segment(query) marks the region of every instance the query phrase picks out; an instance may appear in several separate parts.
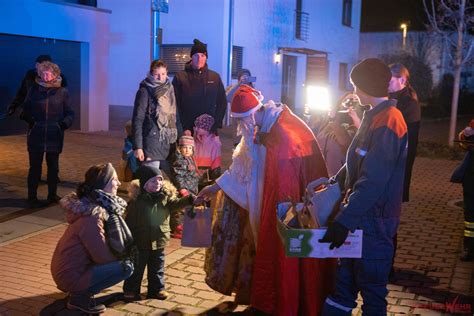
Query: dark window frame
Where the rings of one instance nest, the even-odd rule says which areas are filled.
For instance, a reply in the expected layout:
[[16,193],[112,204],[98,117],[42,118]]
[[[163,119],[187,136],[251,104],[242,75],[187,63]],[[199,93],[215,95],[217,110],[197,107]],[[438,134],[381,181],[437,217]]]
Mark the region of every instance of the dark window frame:
[[352,8],[353,8],[352,4],[352,0],[343,0],[342,22],[343,25],[350,27],[352,27]]
[[236,45],[232,46],[232,79],[238,79],[237,76],[238,72],[243,68],[243,63],[244,47],[240,46],[234,46]]

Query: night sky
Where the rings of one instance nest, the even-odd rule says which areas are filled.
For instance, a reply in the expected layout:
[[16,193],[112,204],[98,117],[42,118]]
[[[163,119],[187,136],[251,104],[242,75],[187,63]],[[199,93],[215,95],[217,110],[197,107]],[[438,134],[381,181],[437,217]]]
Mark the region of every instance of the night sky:
[[426,23],[426,17],[423,6],[423,0],[362,0],[362,9],[361,32],[381,32],[400,31],[400,24],[404,23],[408,23],[408,30],[423,30]]

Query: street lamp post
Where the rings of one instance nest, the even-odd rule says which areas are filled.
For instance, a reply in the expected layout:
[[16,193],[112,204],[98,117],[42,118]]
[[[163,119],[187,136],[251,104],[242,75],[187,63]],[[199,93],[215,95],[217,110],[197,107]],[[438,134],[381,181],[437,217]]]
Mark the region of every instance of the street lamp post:
[[407,25],[408,24],[404,23],[400,25],[400,27],[403,31],[402,36],[402,49],[404,50],[406,49],[406,45],[407,29]]

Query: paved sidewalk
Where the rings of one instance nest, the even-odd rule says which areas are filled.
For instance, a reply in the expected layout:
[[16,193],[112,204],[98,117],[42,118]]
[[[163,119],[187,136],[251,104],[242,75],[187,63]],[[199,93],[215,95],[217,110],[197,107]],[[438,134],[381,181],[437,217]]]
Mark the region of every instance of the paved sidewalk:
[[[456,306],[458,312],[469,311],[474,314],[473,263],[463,263],[458,260],[460,255],[463,226],[463,212],[452,203],[462,197],[461,186],[447,182],[456,162],[418,158],[415,165],[412,187],[412,201],[404,205],[399,235],[399,244],[395,266],[397,270],[395,282],[388,287],[390,291],[388,297],[390,315],[452,315]],[[0,174],[0,277],[0,315],[38,315],[41,309],[65,296],[55,286],[49,271],[51,256],[57,241],[66,227],[62,222],[60,210],[54,207],[29,214],[22,204],[25,193],[27,161],[24,136],[0,137],[0,149],[4,153],[0,160],[2,167]],[[149,300],[133,303],[118,302],[109,306],[105,315],[158,315],[170,310],[181,309],[184,313],[195,314],[201,313],[222,301],[233,299],[210,290],[204,282],[203,249],[181,248],[178,240],[173,240],[166,251],[166,278],[167,290],[173,294],[167,301]],[[67,133],[65,151],[60,161],[61,194],[71,191],[89,165],[103,161],[118,162],[122,141],[121,134],[111,132],[90,134]],[[231,137],[224,133],[222,139],[228,152],[231,147]],[[121,285],[109,289],[102,296],[121,291]],[[32,227],[17,230],[18,223],[32,223]],[[224,155],[224,164],[228,164],[230,156],[229,152]],[[13,233],[18,235],[27,234],[22,237],[8,238]],[[9,235],[4,233],[7,228],[14,232]],[[353,315],[361,314],[358,308]]]

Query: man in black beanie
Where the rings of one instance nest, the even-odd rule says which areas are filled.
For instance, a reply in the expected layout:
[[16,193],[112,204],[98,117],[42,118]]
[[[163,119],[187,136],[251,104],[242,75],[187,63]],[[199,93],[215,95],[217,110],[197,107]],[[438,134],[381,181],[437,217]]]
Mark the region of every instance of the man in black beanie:
[[351,310],[357,306],[356,300],[359,290],[363,299],[362,311],[364,315],[387,315],[387,303],[385,298],[388,293],[386,288],[391,267],[394,247],[393,238],[398,228],[401,208],[407,141],[407,127],[401,113],[396,107],[396,100],[388,99],[388,88],[391,77],[390,69],[381,60],[372,58],[356,64],[351,71],[350,78],[354,88],[354,95],[363,104],[371,107],[364,114],[359,130],[348,150],[346,164],[331,180],[338,183],[345,194],[340,211],[320,242],[329,243],[330,249],[337,248],[343,244],[349,232],[359,228],[363,230],[362,258],[358,259],[341,258],[337,270],[335,291],[326,299],[322,315],[351,315]]
[[190,55],[191,59],[185,66],[184,70],[176,74],[172,82],[175,90],[178,113],[184,130],[193,131],[193,125],[196,118],[203,114],[210,114],[214,119],[214,124],[211,131],[216,133],[218,128],[222,128],[222,123],[227,107],[227,103],[225,91],[219,74],[209,69],[206,62],[208,57],[207,45],[194,38],[194,45],[192,46]]

